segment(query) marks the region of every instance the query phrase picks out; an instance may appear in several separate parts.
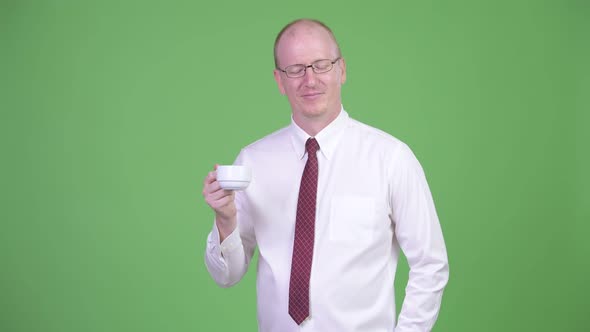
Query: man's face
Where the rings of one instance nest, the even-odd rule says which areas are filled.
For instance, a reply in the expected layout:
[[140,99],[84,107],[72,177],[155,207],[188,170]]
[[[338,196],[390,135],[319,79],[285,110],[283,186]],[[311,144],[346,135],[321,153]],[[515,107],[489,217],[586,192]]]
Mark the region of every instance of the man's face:
[[[307,68],[303,77],[293,78],[287,77],[285,73],[275,69],[274,75],[281,93],[287,96],[291,105],[294,119],[301,121],[312,120],[316,118],[331,120],[336,117],[341,108],[341,85],[346,81],[346,73],[344,60],[342,59],[334,63],[332,70],[328,72],[316,74],[311,67]],[[290,65],[299,64],[309,65],[318,60],[323,59],[335,60],[338,56],[337,47],[327,31],[318,26],[301,25],[293,27],[282,36],[277,47],[277,56],[279,68],[283,69]]]

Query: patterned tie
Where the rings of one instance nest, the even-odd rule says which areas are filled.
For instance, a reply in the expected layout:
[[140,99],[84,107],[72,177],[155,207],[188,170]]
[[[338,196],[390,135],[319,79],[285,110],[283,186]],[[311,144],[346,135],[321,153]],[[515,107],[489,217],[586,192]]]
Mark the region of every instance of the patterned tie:
[[319,146],[315,138],[309,138],[306,143],[306,148],[308,155],[308,159],[303,172],[298,199],[295,232],[290,280],[289,297],[289,313],[294,320],[299,326],[309,315],[309,285],[313,254],[315,222],[317,189],[318,169],[317,150],[319,150]]

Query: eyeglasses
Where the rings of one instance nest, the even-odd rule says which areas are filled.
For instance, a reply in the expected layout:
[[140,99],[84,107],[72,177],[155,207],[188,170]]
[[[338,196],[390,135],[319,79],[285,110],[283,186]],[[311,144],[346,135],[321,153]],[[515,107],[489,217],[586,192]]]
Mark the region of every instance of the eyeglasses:
[[312,64],[308,65],[300,64],[296,64],[288,66],[284,69],[278,68],[277,69],[285,73],[287,77],[292,78],[298,78],[304,76],[307,68],[312,68],[313,72],[317,74],[322,73],[328,72],[332,70],[333,66],[337,61],[341,59],[341,57],[339,57],[334,60],[326,59],[315,60]]

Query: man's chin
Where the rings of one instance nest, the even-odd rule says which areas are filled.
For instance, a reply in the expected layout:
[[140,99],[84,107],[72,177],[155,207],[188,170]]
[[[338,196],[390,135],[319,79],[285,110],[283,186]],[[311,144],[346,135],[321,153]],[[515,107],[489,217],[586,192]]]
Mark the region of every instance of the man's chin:
[[327,112],[326,111],[326,106],[324,103],[316,102],[304,102],[301,106],[301,112],[304,116],[309,117],[317,117],[322,115]]
[[303,116],[304,116],[307,118],[319,118],[323,116],[326,112],[324,108],[314,108],[310,109],[304,109],[302,112]]

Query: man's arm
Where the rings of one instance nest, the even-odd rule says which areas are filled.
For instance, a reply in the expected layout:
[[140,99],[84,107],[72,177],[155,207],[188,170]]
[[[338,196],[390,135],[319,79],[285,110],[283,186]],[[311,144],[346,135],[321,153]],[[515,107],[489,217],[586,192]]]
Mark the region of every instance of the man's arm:
[[248,218],[249,214],[244,203],[245,198],[243,192],[235,192],[222,189],[216,179],[216,172],[210,172],[204,181],[203,195],[206,201],[215,213],[215,220],[213,228],[207,239],[207,246],[205,256],[205,262],[209,272],[218,285],[225,287],[232,286],[242,278],[246,272],[254,251],[255,244],[254,233]]
[[439,313],[444,288],[447,283],[449,275],[447,252],[438,218],[429,188],[421,166],[409,148],[404,145],[395,159],[394,174],[392,174],[392,213],[395,225],[395,236],[407,259],[410,269],[405,298],[403,302],[395,332],[426,332],[432,329]]

